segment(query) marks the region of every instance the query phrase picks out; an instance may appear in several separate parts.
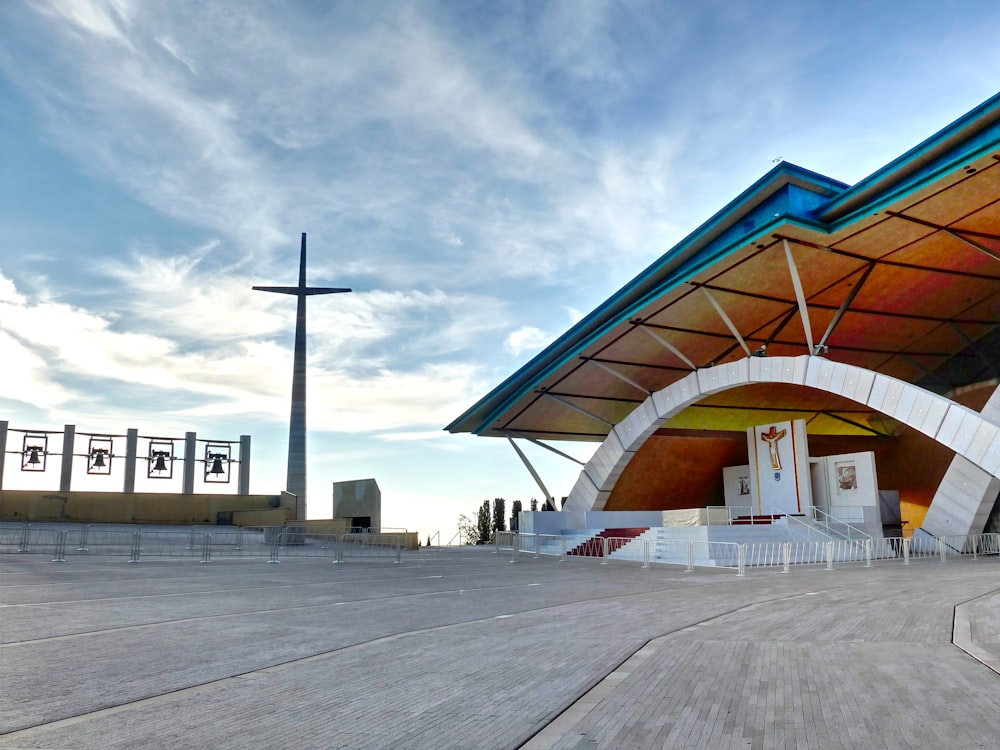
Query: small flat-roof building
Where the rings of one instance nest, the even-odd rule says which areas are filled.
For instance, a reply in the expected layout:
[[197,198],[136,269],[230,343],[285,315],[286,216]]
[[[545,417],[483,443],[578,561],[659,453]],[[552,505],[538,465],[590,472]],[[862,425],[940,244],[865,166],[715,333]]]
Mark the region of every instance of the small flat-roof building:
[[601,442],[600,448],[584,467],[563,508],[573,510],[665,510],[723,503],[723,467],[748,463],[747,429],[776,419],[806,420],[810,457],[866,451],[874,452],[880,490],[897,491],[904,519],[934,535],[980,533],[996,510],[1000,487],[1000,93],[852,187],[789,163],[779,164],[445,428],[490,437]]

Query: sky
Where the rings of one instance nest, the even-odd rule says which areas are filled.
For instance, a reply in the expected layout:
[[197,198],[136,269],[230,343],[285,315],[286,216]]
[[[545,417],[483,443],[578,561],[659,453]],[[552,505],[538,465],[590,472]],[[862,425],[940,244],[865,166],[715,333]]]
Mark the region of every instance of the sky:
[[[280,0],[6,0],[0,4],[0,419],[10,422],[9,449],[20,450],[20,430],[56,430],[73,423],[79,433],[182,437],[188,430],[213,441],[252,436],[251,492],[271,494],[284,489],[295,298],[251,291],[251,285],[295,285],[300,233],[308,233],[308,284],[352,288],[353,293],[309,298],[309,518],[330,517],[332,482],[375,477],[382,492],[382,526],[413,529],[446,543],[485,499],[529,500],[543,495],[506,440],[446,433],[448,424],[781,160],[854,184],[996,93],[1000,79],[1000,46],[983,42],[1000,26],[996,0],[823,2],[811,0],[492,0],[332,2]],[[555,497],[568,495],[581,466],[526,442],[521,446]],[[58,484],[58,475],[28,476],[8,460],[4,488]],[[73,489],[120,488],[121,479],[83,476]],[[597,444],[559,442],[553,446],[585,461]]]

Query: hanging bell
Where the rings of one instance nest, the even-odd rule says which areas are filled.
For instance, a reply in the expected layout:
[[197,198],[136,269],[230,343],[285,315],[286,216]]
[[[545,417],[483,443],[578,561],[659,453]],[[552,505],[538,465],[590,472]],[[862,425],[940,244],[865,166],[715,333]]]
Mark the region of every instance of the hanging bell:
[[213,461],[212,466],[209,473],[216,475],[223,474],[225,473],[225,469],[223,467],[222,460],[219,455],[213,455]]
[[92,468],[104,468],[106,465],[104,458],[105,451],[100,449],[96,449],[93,455]]
[[155,452],[155,462],[153,468],[154,471],[166,471],[168,467],[167,466],[165,460],[165,452]]
[[37,465],[41,462],[39,458],[39,453],[41,449],[33,446],[28,448],[29,454],[26,464],[31,465]]

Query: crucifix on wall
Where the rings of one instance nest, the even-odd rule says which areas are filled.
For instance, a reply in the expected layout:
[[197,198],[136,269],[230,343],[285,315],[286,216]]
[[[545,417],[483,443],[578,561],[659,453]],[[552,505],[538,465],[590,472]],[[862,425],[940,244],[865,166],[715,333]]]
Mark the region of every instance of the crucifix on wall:
[[761,433],[760,438],[768,445],[771,464],[773,470],[780,471],[782,467],[778,450],[778,441],[785,437],[786,433],[785,429],[778,431],[773,424],[768,431]]

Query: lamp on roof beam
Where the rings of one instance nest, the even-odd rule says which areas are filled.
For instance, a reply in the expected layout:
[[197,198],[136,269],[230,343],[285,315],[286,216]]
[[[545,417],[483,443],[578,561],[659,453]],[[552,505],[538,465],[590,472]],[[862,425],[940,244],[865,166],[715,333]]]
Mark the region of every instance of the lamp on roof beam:
[[767,346],[765,343],[761,347],[751,354],[751,356],[758,357],[762,358],[767,356],[766,352]]
[[87,455],[87,474],[94,475],[110,475],[112,462],[112,438],[107,436],[90,436]]
[[48,453],[47,448],[48,437],[46,434],[32,433],[25,433],[23,441],[21,471],[27,471],[44,472],[46,467],[47,457]]

